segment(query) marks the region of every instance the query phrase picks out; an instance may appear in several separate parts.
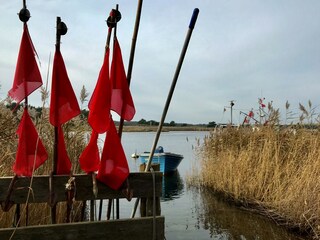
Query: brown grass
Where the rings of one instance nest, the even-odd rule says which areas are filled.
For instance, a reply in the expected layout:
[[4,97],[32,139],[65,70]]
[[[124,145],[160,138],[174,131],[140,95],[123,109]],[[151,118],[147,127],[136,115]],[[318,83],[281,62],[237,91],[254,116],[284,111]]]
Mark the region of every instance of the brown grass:
[[[10,110],[6,108],[2,101],[0,104],[0,177],[5,176],[13,176],[12,167],[14,163],[18,140],[15,132],[21,118],[22,110],[15,114]],[[80,173],[78,161],[80,155],[86,145],[85,136],[86,133],[89,129],[86,120],[82,120],[79,116],[74,119],[63,126],[67,151],[72,164],[72,173]],[[34,175],[48,175],[52,170],[54,135],[54,128],[49,124],[48,117],[48,109],[44,109],[41,119],[32,108],[29,112],[36,126],[41,139],[44,144],[49,155],[49,157],[47,161],[35,171]],[[28,218],[30,225],[46,224],[50,222],[50,208],[45,204],[40,205],[38,204],[30,204],[29,209],[29,218]],[[0,227],[7,227],[12,226],[14,211],[14,207],[8,212],[3,212],[0,208]],[[64,222],[66,217],[66,208],[65,204],[59,203],[57,207],[57,222]],[[79,208],[80,204],[76,202],[73,214],[75,220],[79,215]],[[21,206],[22,213],[21,224],[23,225],[25,221],[24,205]]]
[[320,133],[319,129],[310,130],[302,128],[293,129],[291,128],[279,129],[271,127],[260,127],[260,131],[254,131],[250,128],[229,128],[214,132],[207,138],[202,146],[198,149],[201,163],[197,170],[189,180],[192,185],[199,184],[213,189],[245,204],[253,203],[263,209],[273,213],[271,217],[290,227],[299,227],[301,231],[309,231],[317,239],[320,235],[320,186],[319,182],[320,172]]

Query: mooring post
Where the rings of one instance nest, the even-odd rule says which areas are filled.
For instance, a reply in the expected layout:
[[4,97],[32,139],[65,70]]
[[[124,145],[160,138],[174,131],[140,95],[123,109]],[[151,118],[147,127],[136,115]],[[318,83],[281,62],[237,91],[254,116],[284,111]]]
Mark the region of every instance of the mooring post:
[[[160,197],[155,197],[155,202],[154,201],[153,197],[149,197],[147,198],[141,198],[140,207],[140,216],[143,217],[153,216],[154,209],[153,208],[155,203],[155,205],[155,213],[157,216],[161,215],[161,210]],[[155,172],[159,172],[160,170],[160,164],[158,163],[154,163],[156,164],[152,164],[151,166]],[[139,167],[139,171],[141,172],[145,172],[146,164],[141,164]]]

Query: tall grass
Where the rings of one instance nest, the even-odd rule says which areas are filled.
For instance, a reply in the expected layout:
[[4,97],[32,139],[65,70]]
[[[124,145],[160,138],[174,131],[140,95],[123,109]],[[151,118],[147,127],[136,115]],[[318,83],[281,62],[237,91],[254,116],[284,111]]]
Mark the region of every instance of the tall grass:
[[[4,102],[0,102],[0,177],[7,176],[13,176],[12,166],[14,164],[18,140],[16,133],[17,127],[21,118],[22,110],[15,113],[6,107]],[[80,116],[63,125],[66,146],[69,157],[72,163],[72,173],[80,173],[78,161],[79,157],[86,145],[86,141],[85,136],[89,129],[86,119],[82,119]],[[49,157],[47,161],[35,171],[34,175],[48,175],[53,169],[54,128],[49,123],[49,111],[47,108],[43,108],[41,117],[31,107],[29,112],[36,126],[41,139],[47,150]],[[30,204],[29,209],[29,219],[29,225],[46,224],[50,222],[50,207],[45,204]],[[0,227],[8,227],[12,225],[12,223],[14,212],[14,207],[8,212],[3,212],[0,208]],[[64,222],[65,218],[66,208],[65,204],[58,204],[57,209],[57,222]],[[76,217],[80,211],[78,208],[80,204],[75,204],[75,208],[73,214]],[[22,226],[26,220],[23,214],[21,221]],[[24,205],[20,208],[24,210]]]
[[314,236],[320,236],[320,185],[319,181],[320,173],[320,132],[316,130],[309,130],[302,128],[292,131],[287,129],[276,130],[272,127],[261,127],[259,131],[253,131],[249,128],[229,128],[219,132],[212,132],[198,151],[201,157],[201,168],[198,174],[199,184],[213,189],[245,204],[252,203],[257,204],[265,209],[274,210],[273,218],[291,226],[299,226],[303,231],[312,229]]
[[[253,206],[279,223],[291,227],[297,228],[301,231],[310,233],[316,239],[320,238],[320,135],[320,129],[315,124],[311,130],[298,125],[281,128],[274,125],[261,126],[255,132],[251,127],[235,128],[229,128],[213,131],[205,140],[202,146],[197,149],[200,160],[199,166],[195,166],[194,171],[189,180],[189,184],[208,187],[239,203],[249,206]],[[309,102],[310,113],[305,108],[301,115],[312,124],[314,120],[314,109]]]

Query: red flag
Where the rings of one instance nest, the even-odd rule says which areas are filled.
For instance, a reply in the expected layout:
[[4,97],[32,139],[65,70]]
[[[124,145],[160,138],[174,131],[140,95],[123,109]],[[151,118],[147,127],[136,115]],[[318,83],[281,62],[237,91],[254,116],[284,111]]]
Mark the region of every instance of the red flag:
[[115,190],[119,189],[120,187],[127,178],[129,174],[129,169],[126,157],[123,149],[113,121],[110,121],[110,127],[107,133],[103,149],[100,166],[98,174],[97,179],[107,185],[111,188]]
[[112,90],[111,109],[116,112],[124,119],[128,121],[132,120],[135,114],[135,109],[131,94],[129,88],[122,58],[121,50],[117,39],[115,39],[114,44],[113,57],[111,66],[111,70],[110,77],[112,84]]
[[50,107],[50,123],[54,126],[59,126],[64,123],[68,121],[74,117],[80,114],[80,109],[74,92],[67,74],[66,68],[60,51],[56,51],[54,59],[53,67],[52,82],[51,94]]
[[64,138],[64,134],[61,125],[58,128],[58,137],[57,156],[57,165],[56,174],[59,175],[66,175],[70,174],[71,170],[71,163],[67,153]]
[[21,176],[28,176],[28,177],[32,176],[33,170],[35,170],[47,160],[48,155],[44,146],[40,139],[31,119],[28,113],[27,109],[25,109],[21,120],[17,130],[17,133],[19,137],[18,147],[16,156],[16,160],[12,170],[18,175]]
[[33,46],[32,41],[29,34],[27,24],[25,24],[21,42],[15,73],[12,89],[8,91],[8,95],[18,102],[18,104],[25,98],[42,85],[42,79],[39,70],[38,66],[35,59],[35,50]]
[[249,123],[250,119],[251,118],[249,118],[246,116],[245,116],[243,124],[244,123]]
[[111,85],[109,77],[109,48],[108,48],[105,55],[104,61],[99,74],[98,80],[91,98],[88,105],[90,111],[89,112],[88,121],[94,131],[98,133],[103,133],[107,131],[109,127],[110,123],[110,116],[111,94]]
[[250,111],[248,115],[251,119],[252,117],[253,119],[254,115],[253,111]]
[[259,103],[262,109],[263,108],[267,106],[263,103],[263,100],[265,100],[265,98],[261,99],[260,97],[259,99]]
[[98,133],[96,133],[93,129],[92,132],[89,143],[82,153],[79,159],[81,169],[85,171],[87,173],[98,171],[100,162],[100,158],[99,151],[97,143],[98,137]]

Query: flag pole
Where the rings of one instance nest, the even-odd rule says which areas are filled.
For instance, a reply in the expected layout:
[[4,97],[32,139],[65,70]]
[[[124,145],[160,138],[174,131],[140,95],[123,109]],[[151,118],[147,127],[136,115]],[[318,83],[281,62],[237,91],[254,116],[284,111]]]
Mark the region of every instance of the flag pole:
[[[28,21],[30,17],[30,13],[28,9],[27,8],[26,4],[26,0],[23,0],[23,9],[20,11],[19,16],[20,19],[23,23],[24,28],[27,24],[27,20]],[[28,96],[26,96],[25,99],[25,109],[28,109]]]
[[[58,147],[58,128],[56,125],[54,128],[54,148],[53,165],[53,173],[51,174],[55,175],[57,171],[57,161],[58,153],[57,155]],[[60,51],[60,47],[61,35],[59,34],[58,27],[61,22],[61,18],[59,17],[57,17],[56,22],[56,37],[55,52]]]
[[[52,171],[50,175],[49,182],[50,199],[51,211],[51,223],[54,224],[56,223],[56,203],[54,200],[53,178],[53,175],[56,175],[57,173],[58,150],[58,127],[54,125],[54,150],[52,167]],[[57,17],[56,22],[56,39],[55,50],[56,52],[60,51],[60,47],[61,35],[65,35],[67,32],[67,28],[64,22],[62,22],[60,17]]]
[[[62,22],[60,17],[57,17],[56,22],[56,39],[55,50],[56,52],[60,52],[60,50],[61,36],[66,34],[67,32],[67,27],[64,22]],[[55,137],[54,144],[54,149],[53,168],[53,174],[55,175],[57,172],[57,166],[58,156],[57,152],[58,148],[58,128],[56,125],[54,128]]]
[[[117,22],[120,21],[121,17],[121,16],[120,12],[117,16],[117,9],[115,12],[113,8],[110,14],[110,15],[106,21],[107,23],[108,29],[107,40],[106,38],[105,52],[105,54],[110,46],[111,36],[112,32],[112,28],[115,27]],[[101,220],[102,211],[103,203],[103,199],[100,199],[99,207],[99,211],[98,220]],[[109,199],[108,207],[107,212],[107,219],[110,219],[110,215],[112,203],[112,199]],[[118,4],[117,7],[118,9]]]
[[[132,71],[134,58],[136,43],[140,22],[142,7],[143,0],[139,0],[138,3],[136,17],[134,30],[132,39],[131,48],[130,54],[129,61],[127,76],[128,87],[130,86],[131,78]],[[121,116],[118,129],[118,135],[121,140],[123,130],[124,120]],[[116,199],[116,218],[119,219],[119,199]],[[109,201],[108,208],[109,211],[108,212],[110,213],[111,208],[110,204],[112,203]],[[115,28],[114,35],[115,38],[116,36],[116,24]],[[118,9],[118,3],[117,5],[117,11]]]
[[[16,207],[15,216],[15,220],[14,222],[15,226],[19,226],[21,212],[20,211],[20,204],[17,204]],[[27,10],[26,1],[27,0],[23,0],[23,9],[25,12],[24,16],[25,15],[28,15],[28,11],[29,13],[29,18],[30,16],[30,12]],[[25,99],[25,104],[24,108],[28,111],[28,96],[26,96]],[[29,19],[28,16],[23,23],[24,28],[25,28]],[[28,211],[26,211],[26,225],[28,222]],[[28,209],[28,203],[26,203],[26,209]]]
[[[161,132],[164,121],[171,101],[173,94],[178,78],[182,65],[188,46],[197,18],[199,13],[199,9],[195,8],[192,15],[187,34],[180,56],[176,69],[172,82],[170,90],[168,94],[166,102],[163,111],[162,115],[153,144],[152,148],[150,152],[149,158],[145,168],[145,172],[148,172],[150,169],[152,160]],[[130,218],[134,218],[139,202],[139,198],[137,198]]]
[[[139,0],[138,3],[136,15],[136,17],[134,29],[131,46],[131,50],[130,52],[128,68],[127,77],[128,87],[130,87],[132,72],[134,59],[136,44],[138,34],[140,23],[142,8],[143,0]],[[121,140],[123,130],[124,120],[121,116],[120,120],[118,132],[119,137]]]
[[[23,0],[23,7],[20,11],[19,14],[19,18],[23,23],[23,27],[25,28],[30,17],[30,13],[26,5],[26,0]],[[16,204],[16,207],[14,219],[14,224],[15,226],[19,226],[21,214],[21,211],[20,204]],[[28,109],[28,96],[26,96],[24,101],[25,105],[24,107],[27,111]],[[14,184],[18,176],[16,173],[14,177],[12,180],[12,186],[11,184],[12,188]],[[28,212],[26,212],[26,224],[28,221]],[[8,188],[10,189],[7,191],[11,192],[12,189]],[[26,208],[27,210],[28,203],[26,203]],[[9,196],[10,197],[11,193]]]
[[[116,4],[116,8],[114,12],[114,8],[112,11],[113,21],[109,26],[109,28],[111,27],[113,28],[114,26],[114,34],[113,41],[115,41],[116,37],[117,26],[117,22],[120,21],[121,18],[121,14],[118,9],[119,9],[119,4]],[[110,219],[112,206],[114,207],[113,200],[114,199],[109,199],[108,203],[107,212],[107,217],[108,221]],[[116,199],[116,219],[119,219],[119,199]],[[110,33],[110,37],[111,39],[111,35]],[[110,44],[110,40],[109,38],[109,42]]]

